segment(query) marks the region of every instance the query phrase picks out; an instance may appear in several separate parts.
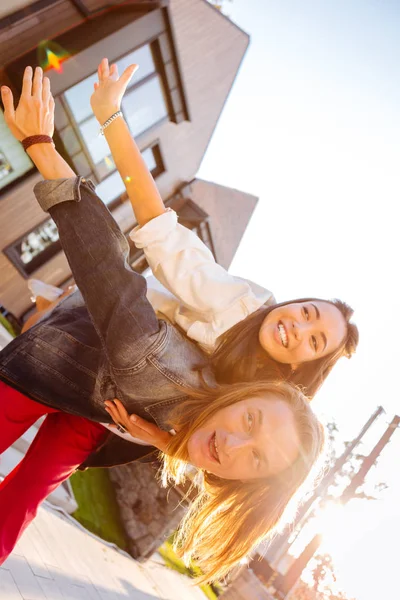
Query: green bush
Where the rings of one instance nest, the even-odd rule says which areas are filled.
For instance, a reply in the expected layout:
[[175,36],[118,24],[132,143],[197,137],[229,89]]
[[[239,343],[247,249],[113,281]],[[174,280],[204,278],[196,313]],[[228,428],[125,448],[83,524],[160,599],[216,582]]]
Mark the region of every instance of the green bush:
[[113,487],[108,475],[107,469],[96,468],[83,471],[78,471],[70,477],[70,482],[78,505],[78,509],[73,515],[83,526],[103,539],[113,543],[125,551],[128,547],[127,538],[121,521],[118,507]]

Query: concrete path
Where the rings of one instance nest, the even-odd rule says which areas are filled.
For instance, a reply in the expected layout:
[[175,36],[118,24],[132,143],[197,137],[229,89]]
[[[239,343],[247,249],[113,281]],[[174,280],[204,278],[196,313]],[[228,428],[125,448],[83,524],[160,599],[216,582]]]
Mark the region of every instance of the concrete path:
[[206,597],[200,589],[193,587],[189,579],[165,567],[160,556],[156,555],[143,565],[124,555],[89,534],[62,514],[47,506],[40,509],[36,519],[23,535],[13,553],[0,568],[0,600],[154,600],[158,599],[171,600],[205,600]]

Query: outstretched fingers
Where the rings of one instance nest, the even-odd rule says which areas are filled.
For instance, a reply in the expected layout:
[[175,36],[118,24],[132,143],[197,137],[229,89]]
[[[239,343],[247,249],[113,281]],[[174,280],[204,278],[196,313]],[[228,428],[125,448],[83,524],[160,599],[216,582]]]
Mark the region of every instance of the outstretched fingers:
[[41,68],[42,67],[36,67],[33,79],[32,89],[32,93],[33,97],[40,99],[41,99],[42,95],[43,79],[43,72]]
[[126,87],[136,71],[138,70],[139,66],[140,65],[135,64],[131,64],[125,69],[120,78],[121,83],[122,81],[124,92],[126,88]]
[[31,66],[27,66],[24,71],[23,79],[21,96],[24,97],[30,97],[32,94],[32,68]]
[[2,86],[1,91],[1,96],[4,108],[4,117],[7,124],[9,120],[15,119],[15,115],[14,102],[12,91],[8,87]]
[[108,78],[110,74],[109,64],[107,58],[103,58],[99,65],[98,69],[98,73],[99,81],[101,81]]
[[129,427],[130,423],[129,419],[129,415],[126,410],[122,403],[118,399],[113,401],[105,401],[105,409],[112,418],[117,425],[123,425],[126,429]]
[[1,89],[1,95],[4,107],[4,118],[5,122],[13,135],[17,140],[22,141],[23,138],[26,137],[17,125],[17,120],[16,111],[14,107],[14,101],[12,91],[7,87],[3,86]]
[[134,438],[138,438],[148,444],[156,447],[165,452],[171,437],[170,434],[160,429],[154,424],[147,421],[136,415],[129,415],[122,403],[117,399],[114,400],[105,402],[105,409],[112,418],[121,432],[121,425],[124,430],[131,434]]
[[116,81],[119,79],[118,67],[116,63],[113,63],[110,68],[110,70],[109,74],[110,78]]
[[51,93],[50,85],[50,81],[48,77],[44,77],[43,79],[42,88],[42,99],[44,104],[46,105],[50,105]]

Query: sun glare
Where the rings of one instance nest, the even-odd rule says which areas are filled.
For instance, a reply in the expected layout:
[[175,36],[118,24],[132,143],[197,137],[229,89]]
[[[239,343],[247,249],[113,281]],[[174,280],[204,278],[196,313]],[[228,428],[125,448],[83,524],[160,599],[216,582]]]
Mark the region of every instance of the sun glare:
[[339,503],[331,502],[322,509],[318,517],[318,528],[321,532],[324,538],[324,542],[329,544],[337,538],[343,539],[343,522],[345,514],[345,508]]
[[331,502],[324,507],[320,512],[317,519],[317,528],[322,534],[323,538],[321,551],[329,553],[333,559],[337,558],[339,559],[343,557],[343,546],[344,540],[348,540],[349,536],[354,540],[357,536],[357,532],[353,530],[357,527],[357,519],[354,519],[353,511],[354,507],[348,505],[344,506],[339,503]]

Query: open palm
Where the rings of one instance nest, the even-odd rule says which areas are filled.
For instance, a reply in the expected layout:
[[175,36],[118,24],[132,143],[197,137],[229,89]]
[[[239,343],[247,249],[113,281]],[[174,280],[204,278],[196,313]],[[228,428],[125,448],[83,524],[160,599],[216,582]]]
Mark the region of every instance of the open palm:
[[33,79],[32,78],[33,69],[29,65],[25,70],[23,78],[23,82],[21,96],[17,108],[14,107],[14,100],[12,92],[6,85],[1,88],[1,95],[4,107],[4,119],[11,132],[17,140],[21,141],[27,137],[40,134],[52,137],[54,132],[54,100],[51,94],[49,78],[43,76],[43,72],[40,67],[36,67]]
[[95,90],[90,99],[91,106],[94,114],[99,122],[103,124],[112,114],[120,109],[122,98],[131,79],[134,73],[138,69],[138,65],[134,64],[127,67],[121,76],[119,76],[117,64],[112,64],[110,68],[106,58],[100,62],[98,69],[98,79],[100,80],[93,85]]

